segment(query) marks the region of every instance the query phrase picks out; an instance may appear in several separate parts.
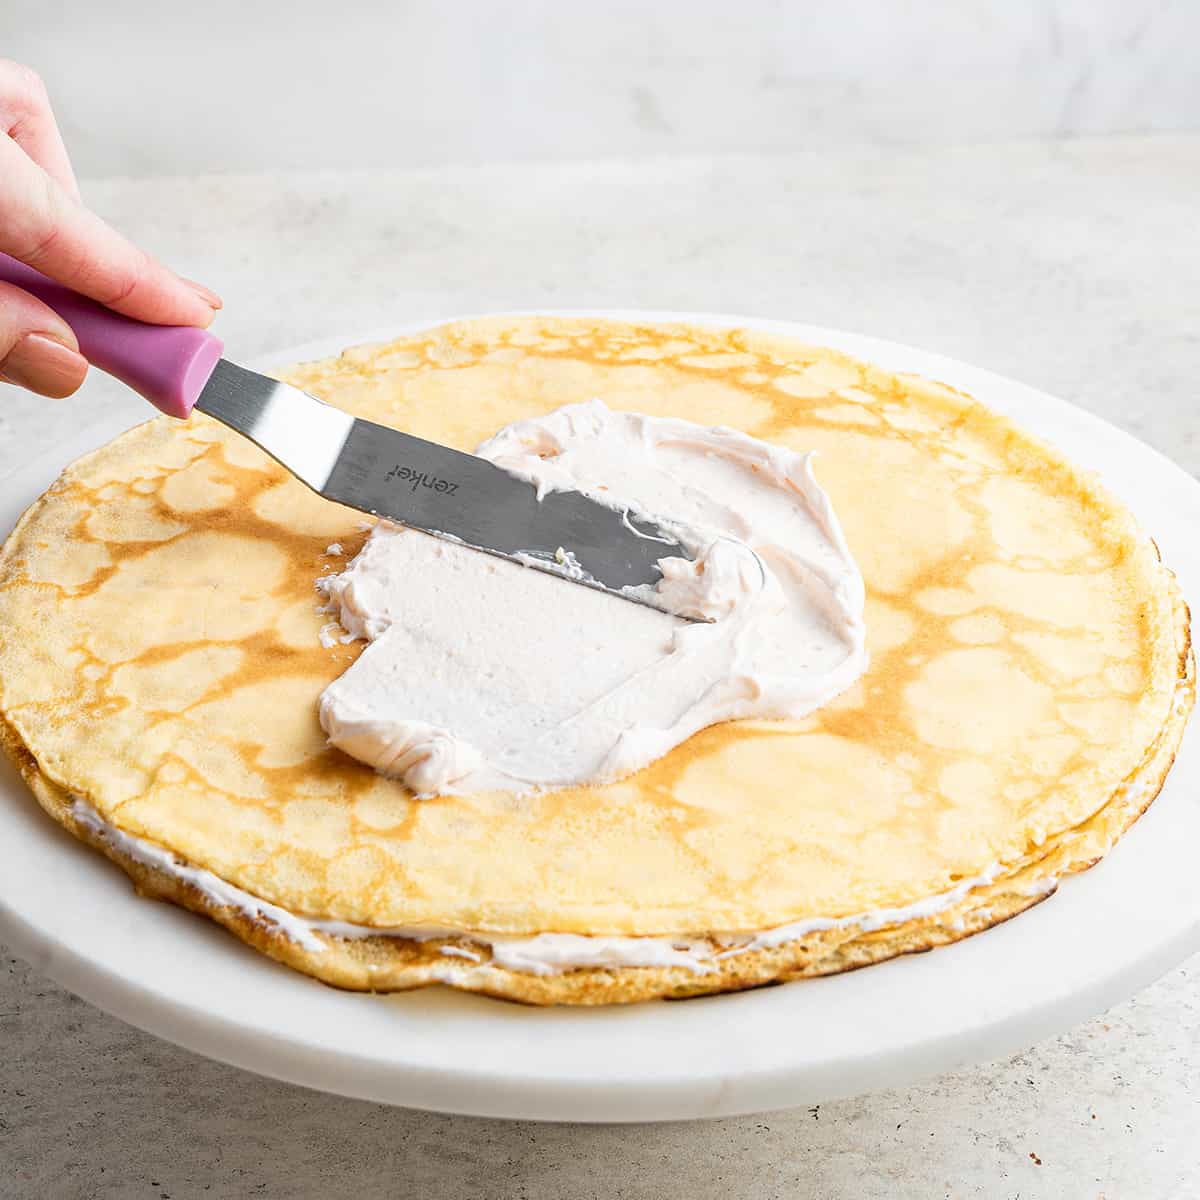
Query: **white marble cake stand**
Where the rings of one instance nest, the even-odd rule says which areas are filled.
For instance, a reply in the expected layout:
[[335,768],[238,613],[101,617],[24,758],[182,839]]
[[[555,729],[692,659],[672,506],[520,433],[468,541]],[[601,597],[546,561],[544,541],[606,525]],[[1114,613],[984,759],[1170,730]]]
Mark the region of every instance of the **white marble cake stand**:
[[[137,899],[124,875],[44,817],[7,763],[0,768],[0,934],[40,970],[100,1007],[150,1032],[229,1063],[311,1087],[401,1105],[480,1115],[584,1121],[623,1121],[708,1117],[803,1104],[912,1080],[968,1062],[1011,1054],[1124,999],[1200,946],[1200,874],[1193,865],[1200,840],[1200,750],[1193,725],[1159,800],[1101,865],[1062,884],[1057,895],[1023,916],[957,945],[850,974],[729,996],[597,1010],[525,1008],[438,988],[389,998],[339,992],[278,966],[232,939],[216,926],[174,907]],[[1200,594],[1200,484],[1155,451],[1078,408],[1000,377],[917,349],[829,329],[727,316],[662,313],[609,314],[751,326],[838,347],[884,366],[944,380],[1012,416],[1102,476],[1153,533],[1189,597]],[[0,493],[0,527],[6,530],[67,461],[120,431],[117,420],[11,475]],[[395,329],[291,349],[258,366],[322,356],[350,344],[404,331]]]

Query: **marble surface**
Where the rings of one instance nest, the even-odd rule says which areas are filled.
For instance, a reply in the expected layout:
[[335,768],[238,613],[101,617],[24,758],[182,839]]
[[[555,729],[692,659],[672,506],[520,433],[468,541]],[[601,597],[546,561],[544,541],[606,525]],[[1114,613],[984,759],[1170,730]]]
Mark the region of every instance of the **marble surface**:
[[[846,327],[938,350],[1018,378],[1092,409],[1161,449],[1194,474],[1200,469],[1200,408],[1196,393],[1200,245],[1192,235],[1200,136],[1153,137],[997,144],[971,148],[374,172],[91,181],[85,189],[96,208],[184,271],[221,289],[228,304],[219,326],[235,358],[348,331],[455,312],[553,305],[726,310]],[[329,1097],[250,1076],[157,1041],[94,1010],[0,951],[0,1196],[129,1197],[387,1195],[554,1198],[667,1196],[778,1197],[1179,1197],[1200,1194],[1200,957],[1185,963],[1131,1002],[1009,1061],[974,1067],[912,1087],[785,1113],[688,1126],[560,1127],[433,1116]],[[0,393],[0,475],[117,404],[136,419],[140,404],[99,378],[65,403]]]
[[[877,0],[802,5],[785,0],[611,0],[596,4],[541,0],[502,5],[483,0],[359,0],[333,14],[322,0],[208,0],[202,7],[136,0],[64,7],[41,0],[3,0],[3,52],[44,72],[73,152],[84,172],[144,174],[345,166],[397,167],[614,155],[786,151],[860,144],[960,143],[1005,137],[1092,134],[1197,128],[1200,92],[1194,49],[1200,36],[1200,7],[1185,0],[935,0],[898,4]],[[121,46],[121,71],[96,46]]]

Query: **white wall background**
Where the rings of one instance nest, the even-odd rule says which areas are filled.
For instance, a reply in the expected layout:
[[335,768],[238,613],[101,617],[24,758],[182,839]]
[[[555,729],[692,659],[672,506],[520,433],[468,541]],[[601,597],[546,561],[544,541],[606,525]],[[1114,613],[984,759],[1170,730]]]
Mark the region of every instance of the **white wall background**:
[[78,166],[87,175],[194,173],[304,167],[407,166],[546,158],[784,150],[850,143],[964,142],[991,139],[1200,127],[1200,4],[1193,0],[552,0],[204,0],[0,0],[0,53],[35,65],[49,83]]

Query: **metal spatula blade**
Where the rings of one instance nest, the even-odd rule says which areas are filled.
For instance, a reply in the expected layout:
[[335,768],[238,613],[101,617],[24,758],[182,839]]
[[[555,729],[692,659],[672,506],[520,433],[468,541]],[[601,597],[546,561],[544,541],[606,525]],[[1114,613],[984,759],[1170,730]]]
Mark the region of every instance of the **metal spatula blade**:
[[632,596],[621,589],[653,585],[661,579],[658,559],[692,555],[663,529],[595,502],[577,492],[553,492],[538,500],[535,488],[481,458],[354,417],[291,386],[220,359],[194,406],[248,437],[319,494],[336,502],[588,585],[655,607],[653,595]]

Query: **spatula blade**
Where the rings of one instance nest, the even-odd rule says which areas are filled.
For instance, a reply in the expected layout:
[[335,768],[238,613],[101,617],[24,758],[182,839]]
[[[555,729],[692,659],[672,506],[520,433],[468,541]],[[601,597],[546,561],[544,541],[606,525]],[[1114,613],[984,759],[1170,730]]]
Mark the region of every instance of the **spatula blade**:
[[221,359],[195,406],[249,438],[323,497],[467,546],[559,575],[567,581],[608,591],[622,598],[658,607],[651,587],[661,579],[658,559],[693,556],[671,535],[649,521],[606,507],[576,492],[551,492],[539,500],[535,488],[483,459],[342,412],[293,387]]

